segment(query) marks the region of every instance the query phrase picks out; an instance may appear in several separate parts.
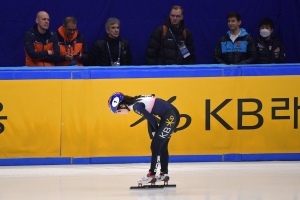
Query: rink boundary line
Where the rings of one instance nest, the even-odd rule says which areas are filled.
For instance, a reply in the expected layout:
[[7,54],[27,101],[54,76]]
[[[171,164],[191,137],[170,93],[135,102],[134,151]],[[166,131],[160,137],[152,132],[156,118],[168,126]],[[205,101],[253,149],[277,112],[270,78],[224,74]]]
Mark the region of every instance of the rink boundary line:
[[[73,157],[66,157],[44,158],[0,158],[0,166],[9,166],[44,165],[65,165],[74,164],[72,165],[81,164],[114,164],[137,163],[150,163],[150,156],[119,156],[117,157],[81,157],[77,158]],[[233,162],[258,161],[300,161],[300,153],[280,153],[276,154],[231,154],[209,155],[176,155],[170,156],[170,162]]]

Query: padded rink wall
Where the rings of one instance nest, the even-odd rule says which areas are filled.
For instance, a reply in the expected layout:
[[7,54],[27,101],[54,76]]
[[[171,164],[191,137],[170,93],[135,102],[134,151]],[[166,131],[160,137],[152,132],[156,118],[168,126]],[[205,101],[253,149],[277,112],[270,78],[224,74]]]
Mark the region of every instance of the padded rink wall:
[[150,140],[147,131],[147,123],[138,115],[131,113],[125,116],[113,115],[107,107],[107,100],[113,92],[120,91],[128,95],[153,94],[170,102],[176,106],[180,112],[181,116],[177,132],[173,134],[169,148],[171,162],[201,162],[283,160],[300,160],[300,133],[299,128],[300,98],[300,64],[287,64],[283,65],[258,65],[236,66],[216,65],[160,66],[151,67],[147,66],[117,67],[63,67],[47,68],[9,67],[0,69],[0,165],[74,164],[123,163],[150,162]]

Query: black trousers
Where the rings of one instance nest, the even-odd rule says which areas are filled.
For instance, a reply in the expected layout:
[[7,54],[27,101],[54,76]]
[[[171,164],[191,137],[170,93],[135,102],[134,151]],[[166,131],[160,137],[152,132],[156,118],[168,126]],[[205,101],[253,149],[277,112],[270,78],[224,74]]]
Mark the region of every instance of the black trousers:
[[151,174],[156,174],[159,163],[161,166],[161,172],[164,173],[168,173],[169,155],[168,148],[168,144],[172,135],[173,132],[178,125],[180,120],[179,112],[176,108],[172,108],[167,110],[161,118],[159,126],[152,140],[151,145],[152,156],[151,159],[151,164],[150,168]]

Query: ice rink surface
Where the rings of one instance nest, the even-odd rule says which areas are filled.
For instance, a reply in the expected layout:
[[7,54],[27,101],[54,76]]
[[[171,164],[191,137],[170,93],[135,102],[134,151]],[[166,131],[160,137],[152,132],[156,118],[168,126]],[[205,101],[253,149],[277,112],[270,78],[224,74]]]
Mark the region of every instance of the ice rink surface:
[[12,167],[0,166],[0,200],[92,200],[97,199],[102,200],[107,199],[112,200],[116,199],[121,200],[229,200],[300,200],[300,162],[281,162],[274,161],[270,162],[216,162],[212,163],[208,162],[194,163],[169,163],[169,170],[170,179],[169,184],[176,184],[177,188],[129,190],[130,186],[137,186],[136,180],[147,174],[150,164],[112,164],[90,165],[58,165],[36,166],[14,166]]

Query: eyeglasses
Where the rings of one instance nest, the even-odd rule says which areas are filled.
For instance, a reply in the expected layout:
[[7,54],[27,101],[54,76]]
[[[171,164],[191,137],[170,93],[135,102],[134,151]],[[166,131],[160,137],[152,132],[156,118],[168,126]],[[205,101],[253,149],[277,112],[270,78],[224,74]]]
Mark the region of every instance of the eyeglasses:
[[65,26],[64,25],[64,29],[69,32],[74,32],[78,29],[76,28],[74,29],[68,28]]
[[178,15],[170,14],[170,17],[175,18],[181,18],[182,15]]
[[73,29],[67,28],[66,30],[70,32],[74,32],[78,29],[77,28]]

